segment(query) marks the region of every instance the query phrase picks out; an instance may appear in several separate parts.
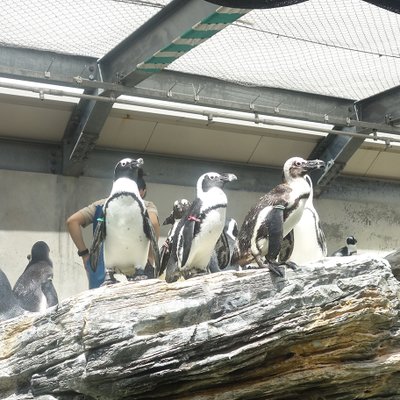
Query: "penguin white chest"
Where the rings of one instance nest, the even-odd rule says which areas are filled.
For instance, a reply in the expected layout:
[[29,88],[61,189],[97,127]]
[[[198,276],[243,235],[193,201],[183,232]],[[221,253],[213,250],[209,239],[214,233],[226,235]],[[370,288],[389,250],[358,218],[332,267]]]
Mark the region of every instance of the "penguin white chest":
[[297,205],[289,214],[284,222],[283,227],[283,237],[285,237],[301,219],[305,206],[307,199],[300,199],[297,204]]
[[121,195],[107,203],[106,214],[106,237],[104,243],[104,258],[106,267],[129,275],[134,273],[136,266],[144,267],[147,261],[149,246],[149,239],[147,238],[143,229],[143,219],[141,206],[133,196],[127,195]]
[[207,267],[216,243],[222,232],[224,227],[226,214],[226,208],[222,207],[217,209],[209,211],[206,216],[202,221],[200,230],[193,240],[189,256],[185,266]]

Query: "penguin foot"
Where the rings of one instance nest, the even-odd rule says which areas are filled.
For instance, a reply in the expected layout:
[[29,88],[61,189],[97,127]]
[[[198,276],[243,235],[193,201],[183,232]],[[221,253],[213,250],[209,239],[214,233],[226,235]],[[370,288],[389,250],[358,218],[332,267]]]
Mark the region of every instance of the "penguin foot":
[[105,278],[104,282],[100,285],[102,286],[100,287],[107,286],[114,284],[119,282],[118,281],[114,276],[114,273],[110,271],[106,271]]
[[127,278],[128,281],[139,281],[146,280],[149,278],[145,275],[139,274],[140,275],[136,275],[128,277]]
[[284,273],[279,267],[280,265],[278,264],[269,262],[269,263],[265,265],[270,271],[271,272],[280,277],[284,278]]
[[286,265],[286,266],[294,271],[297,271],[299,268],[299,266],[295,263],[291,261],[287,261],[281,264],[282,265]]
[[262,259],[260,255],[255,255],[255,260],[260,268],[267,268],[273,273],[279,277],[285,278],[284,277],[284,272],[278,267],[281,265],[274,261],[270,260],[266,257],[265,258],[265,263]]
[[136,268],[136,270],[134,274],[132,275],[126,275],[127,280],[130,281],[139,281],[144,280],[151,279],[151,275],[150,277],[149,274],[148,270],[141,268]]

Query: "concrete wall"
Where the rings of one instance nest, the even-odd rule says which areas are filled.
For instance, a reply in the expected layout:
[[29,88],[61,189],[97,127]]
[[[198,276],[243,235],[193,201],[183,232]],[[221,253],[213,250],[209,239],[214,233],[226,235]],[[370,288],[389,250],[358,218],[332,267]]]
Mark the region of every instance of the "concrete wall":
[[[82,177],[76,178],[36,173],[0,170],[0,266],[5,272],[13,285],[27,264],[27,256],[33,243],[38,240],[44,240],[49,244],[55,269],[55,284],[60,300],[87,289],[86,275],[75,248],[65,229],[65,220],[72,213],[95,200],[107,196],[112,184],[110,179]],[[315,200],[315,206],[319,212],[328,241],[329,254],[343,245],[345,237],[352,234],[358,239],[360,252],[370,252],[384,255],[391,251],[400,247],[400,184],[365,181],[350,179],[339,179],[321,198]],[[148,199],[157,204],[161,223],[170,212],[174,200],[185,197],[190,200],[195,196],[195,176],[193,187],[148,182]],[[227,215],[236,218],[239,225],[250,208],[263,193],[240,190],[232,190],[226,189],[229,201]],[[89,247],[91,240],[91,226],[85,229],[85,238]],[[167,233],[169,227],[162,227],[162,236]]]

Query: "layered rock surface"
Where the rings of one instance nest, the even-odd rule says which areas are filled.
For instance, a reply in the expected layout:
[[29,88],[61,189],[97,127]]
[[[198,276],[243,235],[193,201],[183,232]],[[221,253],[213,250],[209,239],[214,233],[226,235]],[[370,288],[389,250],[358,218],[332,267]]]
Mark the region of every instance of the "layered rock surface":
[[0,329],[0,398],[19,399],[38,398],[42,400],[59,399],[189,399],[193,400],[270,399],[400,399],[400,337],[399,304],[400,288],[387,260],[365,256],[332,258],[306,266],[295,272],[288,271],[285,279],[272,279],[267,270],[218,273],[171,284],[155,280],[119,284],[86,292],[62,302],[59,306],[43,315],[29,314],[2,323]]

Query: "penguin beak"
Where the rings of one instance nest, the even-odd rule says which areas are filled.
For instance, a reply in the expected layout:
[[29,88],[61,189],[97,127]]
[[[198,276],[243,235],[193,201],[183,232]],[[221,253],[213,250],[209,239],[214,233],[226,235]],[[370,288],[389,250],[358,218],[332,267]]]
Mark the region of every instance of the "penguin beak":
[[317,160],[307,160],[305,167],[307,170],[311,170],[320,169],[325,167],[325,162],[321,160],[315,159]]
[[163,225],[172,224],[173,224],[174,220],[173,213],[172,213],[164,220]]
[[137,160],[132,159],[131,164],[130,162],[131,168],[140,168],[144,163],[144,162],[142,158],[138,158]]
[[236,175],[229,173],[223,173],[222,175],[221,173],[221,178],[220,178],[222,181],[229,182],[236,180],[237,180],[237,179]]

